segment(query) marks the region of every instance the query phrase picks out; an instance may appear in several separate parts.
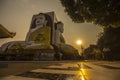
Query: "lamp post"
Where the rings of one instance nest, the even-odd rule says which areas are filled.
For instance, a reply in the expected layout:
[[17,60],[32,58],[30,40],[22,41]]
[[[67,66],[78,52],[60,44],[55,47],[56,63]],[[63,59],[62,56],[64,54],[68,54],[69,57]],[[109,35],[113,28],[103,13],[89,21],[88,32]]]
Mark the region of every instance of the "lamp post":
[[[82,41],[80,40],[78,40],[77,39],[76,44],[80,46],[80,49],[82,53]],[[79,52],[80,54],[80,51]],[[82,55],[82,54],[81,53],[81,55]]]

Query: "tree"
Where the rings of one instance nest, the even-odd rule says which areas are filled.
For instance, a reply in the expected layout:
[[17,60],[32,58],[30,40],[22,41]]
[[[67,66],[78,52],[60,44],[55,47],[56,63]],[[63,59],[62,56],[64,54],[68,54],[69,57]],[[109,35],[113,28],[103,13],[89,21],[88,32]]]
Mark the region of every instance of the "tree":
[[110,27],[108,26],[115,27],[119,27],[120,23],[120,0],[60,0],[62,5],[65,7],[65,10],[72,20],[73,21],[79,23],[87,22],[91,22],[98,25],[105,27]]
[[108,27],[110,28],[107,28],[103,31],[105,32],[101,34],[103,35],[99,36],[97,44],[101,50],[101,51],[105,48],[109,48],[110,50],[108,57],[110,61],[111,59],[116,60],[120,60],[120,36],[119,38],[120,32],[120,27],[116,28]]

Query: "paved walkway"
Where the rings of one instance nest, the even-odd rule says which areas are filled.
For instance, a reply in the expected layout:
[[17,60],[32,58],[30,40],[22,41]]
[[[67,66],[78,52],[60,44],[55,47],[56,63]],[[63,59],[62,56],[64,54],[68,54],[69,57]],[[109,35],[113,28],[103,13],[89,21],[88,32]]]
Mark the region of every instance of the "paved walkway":
[[[118,62],[106,62],[102,61],[96,62],[98,61],[94,62],[93,61],[89,62],[80,62],[76,61],[78,62],[72,61],[74,62],[61,61],[63,62],[51,62],[51,65],[43,66],[42,66],[37,69],[35,69],[24,72],[13,75],[11,75],[1,78],[0,80],[119,80],[120,70],[120,63]],[[48,64],[47,62],[43,62],[44,64]]]

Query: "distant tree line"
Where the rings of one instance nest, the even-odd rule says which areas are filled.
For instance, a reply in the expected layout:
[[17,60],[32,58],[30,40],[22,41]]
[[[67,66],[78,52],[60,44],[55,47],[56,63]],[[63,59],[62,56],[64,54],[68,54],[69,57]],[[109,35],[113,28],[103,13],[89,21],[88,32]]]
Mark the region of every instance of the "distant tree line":
[[108,27],[110,28],[106,28],[103,33],[100,33],[99,36],[98,40],[96,45],[91,45],[87,48],[84,50],[84,58],[86,59],[90,59],[105,60],[120,60],[120,36],[119,38],[120,34],[120,27],[116,28]]

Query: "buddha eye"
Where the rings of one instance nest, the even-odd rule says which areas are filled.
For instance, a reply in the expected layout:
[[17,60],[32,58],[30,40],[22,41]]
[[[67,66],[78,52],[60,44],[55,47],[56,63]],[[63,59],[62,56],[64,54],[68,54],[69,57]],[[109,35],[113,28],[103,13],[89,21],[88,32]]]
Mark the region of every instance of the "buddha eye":
[[39,19],[43,19],[41,16]]
[[36,23],[40,23],[40,21],[36,21]]

